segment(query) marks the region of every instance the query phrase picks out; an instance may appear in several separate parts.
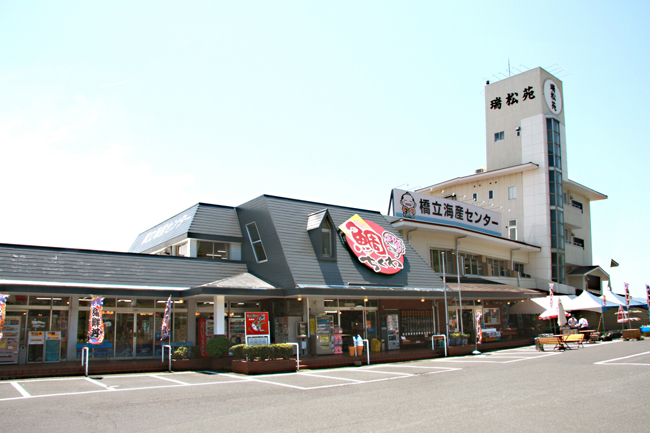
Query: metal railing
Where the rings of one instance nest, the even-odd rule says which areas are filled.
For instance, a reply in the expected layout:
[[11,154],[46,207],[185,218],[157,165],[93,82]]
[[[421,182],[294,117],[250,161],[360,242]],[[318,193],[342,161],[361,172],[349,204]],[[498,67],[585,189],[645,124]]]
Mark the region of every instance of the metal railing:
[[169,372],[172,372],[172,346],[170,345],[163,345],[162,348],[162,362],[164,362],[165,352],[165,348],[167,348],[169,352],[168,354],[169,364]]
[[432,350],[435,350],[435,337],[442,337],[443,339],[444,345],[444,349],[445,357],[447,357],[447,336],[444,334],[437,334],[431,336],[432,346]]
[[81,365],[83,368],[85,364],[85,375],[87,378],[88,374],[89,354],[89,348],[86,346],[82,348],[81,355]]
[[298,343],[287,342],[286,344],[288,344],[296,347],[296,359],[297,371],[301,370],[300,369],[300,359],[299,361],[300,355],[300,348]]

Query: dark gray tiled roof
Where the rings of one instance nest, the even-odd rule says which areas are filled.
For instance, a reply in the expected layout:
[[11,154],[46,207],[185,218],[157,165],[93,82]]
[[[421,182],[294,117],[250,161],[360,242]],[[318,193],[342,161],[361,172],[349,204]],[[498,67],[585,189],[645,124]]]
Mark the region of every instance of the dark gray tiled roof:
[[[318,261],[307,231],[307,223],[311,214],[327,209],[333,222],[337,227],[356,214],[399,236],[384,216],[378,212],[270,196],[264,196],[256,200],[256,208],[267,209],[271,220],[257,222],[269,258],[268,262],[251,268],[258,275],[270,282],[276,284],[271,273],[267,279],[265,268],[272,268],[274,264],[288,268],[290,280],[280,281],[280,286],[286,288],[300,287],[366,285],[371,286],[443,289],[443,281],[407,242],[404,270],[390,276],[375,273],[350,253],[340,236],[336,237],[337,261]],[[271,225],[277,234],[265,236],[264,224],[260,227],[260,222]]]
[[98,286],[103,285],[111,287],[128,286],[141,287],[145,289],[153,287],[188,288],[235,276],[248,271],[245,263],[229,261],[111,252],[0,244],[0,280],[4,280],[2,284],[15,284],[19,286],[27,282],[46,283],[60,287]]
[[222,206],[203,203],[199,203],[172,217],[139,235],[130,248],[129,252],[141,253],[155,251],[186,238],[191,238],[220,241],[241,242],[241,234],[235,211],[233,207]]

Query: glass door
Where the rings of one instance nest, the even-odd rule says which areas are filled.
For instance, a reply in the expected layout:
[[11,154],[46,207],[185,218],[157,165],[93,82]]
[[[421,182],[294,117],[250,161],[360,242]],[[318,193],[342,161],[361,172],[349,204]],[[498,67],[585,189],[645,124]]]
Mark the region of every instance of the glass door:
[[154,354],[154,313],[138,313],[137,315],[135,339],[135,349],[136,347],[135,356],[138,357],[152,357]]
[[135,322],[135,318],[133,313],[116,313],[115,336],[115,358],[132,358],[134,355],[134,348],[135,340],[134,336]]
[[49,330],[50,318],[50,310],[29,310],[27,314],[27,321],[26,325],[27,337],[27,361],[28,363],[44,361],[44,355],[45,333]]

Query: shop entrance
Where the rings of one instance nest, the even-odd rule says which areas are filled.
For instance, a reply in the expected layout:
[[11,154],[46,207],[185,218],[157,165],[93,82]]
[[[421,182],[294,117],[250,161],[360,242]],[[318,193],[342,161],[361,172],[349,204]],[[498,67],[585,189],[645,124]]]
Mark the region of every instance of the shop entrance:
[[[154,317],[153,313],[116,313],[115,328],[115,358],[152,357],[154,354]],[[112,332],[105,331],[105,341],[110,341],[107,337],[112,337]]]
[[364,310],[341,310],[339,313],[340,325],[342,329],[343,345],[354,345],[350,343],[352,338],[358,335],[365,339],[366,338],[365,327]]

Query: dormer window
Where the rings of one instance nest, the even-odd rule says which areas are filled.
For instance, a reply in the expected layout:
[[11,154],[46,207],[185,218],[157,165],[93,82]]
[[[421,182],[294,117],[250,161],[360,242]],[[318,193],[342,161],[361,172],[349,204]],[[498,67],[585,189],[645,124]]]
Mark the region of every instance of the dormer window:
[[312,214],[308,216],[307,230],[315,252],[318,259],[324,261],[336,261],[335,227],[327,209],[323,210]]
[[331,257],[332,255],[333,247],[332,249],[333,244],[332,233],[332,227],[328,219],[325,219],[322,225],[321,231],[322,247],[322,253],[324,257]]

